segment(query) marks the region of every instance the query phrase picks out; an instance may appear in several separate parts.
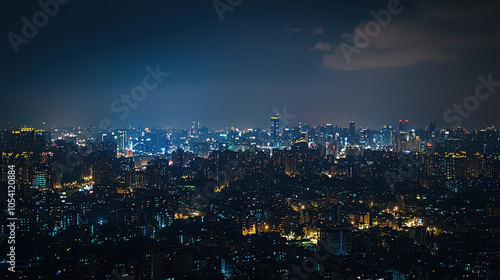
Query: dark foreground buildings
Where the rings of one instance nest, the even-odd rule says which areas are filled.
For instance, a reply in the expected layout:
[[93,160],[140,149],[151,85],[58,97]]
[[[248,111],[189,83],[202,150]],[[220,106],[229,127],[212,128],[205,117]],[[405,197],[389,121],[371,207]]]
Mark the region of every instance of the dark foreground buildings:
[[[499,279],[500,259],[500,132],[493,128],[470,131],[461,128],[450,131],[438,129],[433,122],[425,129],[411,129],[403,119],[396,128],[385,126],[379,129],[356,128],[354,122],[346,128],[331,125],[319,126],[279,127],[279,118],[273,117],[270,130],[229,128],[216,130],[194,125],[189,129],[130,128],[111,131],[71,128],[46,131],[29,128],[0,132],[2,190],[7,188],[8,165],[13,165],[16,172],[16,273],[8,272],[9,230],[6,222],[1,225],[2,279],[96,279],[101,280],[162,279]],[[0,194],[6,210],[8,195],[6,191]],[[10,212],[1,210],[2,220],[6,221]]]

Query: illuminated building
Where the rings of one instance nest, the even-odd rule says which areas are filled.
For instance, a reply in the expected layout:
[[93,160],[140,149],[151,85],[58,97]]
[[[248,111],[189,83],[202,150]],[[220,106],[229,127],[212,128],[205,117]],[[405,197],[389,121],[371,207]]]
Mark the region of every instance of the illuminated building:
[[381,145],[384,147],[391,147],[393,144],[393,131],[392,126],[390,126],[384,125],[382,129],[381,141]]
[[34,188],[43,189],[47,189],[51,187],[52,187],[53,182],[52,177],[52,172],[50,166],[46,165],[37,165],[33,167],[32,183],[32,187]]
[[402,132],[408,132],[409,128],[409,121],[407,120],[399,120],[399,131]]
[[349,144],[350,144],[354,145],[358,143],[358,139],[355,125],[355,121],[350,121],[349,126]]
[[322,232],[322,238],[323,238],[332,245],[331,249],[333,254],[338,255],[346,255],[350,253],[352,249],[352,232],[349,228],[343,227],[336,227],[332,228],[328,228],[325,232]]
[[279,136],[280,132],[279,123],[279,114],[276,115],[271,117],[270,130],[271,142],[271,146],[275,148],[279,147]]
[[119,129],[117,138],[118,144],[118,152],[125,153],[127,148],[128,140],[127,136],[127,132],[126,130],[120,131]]

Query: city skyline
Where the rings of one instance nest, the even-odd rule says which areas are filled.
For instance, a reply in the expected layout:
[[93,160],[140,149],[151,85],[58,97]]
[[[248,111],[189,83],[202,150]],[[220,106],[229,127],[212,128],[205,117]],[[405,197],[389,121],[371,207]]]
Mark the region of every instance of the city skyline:
[[500,0],[367,0],[345,1],[319,0],[233,0],[177,1],[167,0],[125,1],[27,0],[5,2],[1,10],[0,75],[0,271],[0,279],[87,280],[348,280],[381,280],[500,279],[500,51]]
[[191,129],[166,129],[140,128],[104,130],[92,128],[0,130],[0,185],[4,186],[2,218],[8,222],[0,227],[0,248],[6,253],[0,258],[6,280],[17,273],[25,278],[97,280],[143,279],[147,280],[178,279],[294,279],[305,275],[311,279],[454,279],[495,279],[500,276],[498,252],[500,212],[497,202],[500,194],[500,129],[490,128],[478,131],[442,130],[432,121],[426,130],[410,128],[410,120],[400,120],[395,128],[385,127],[381,130],[357,129],[354,120],[346,127],[315,127],[307,125],[282,130],[278,116],[269,118],[269,130],[239,130],[215,131],[193,121]]
[[[144,124],[140,125],[134,125],[130,124],[126,125],[102,127],[96,126],[86,126],[82,125],[70,126],[50,126],[46,124],[37,125],[31,124],[27,124],[15,125],[9,122],[10,123],[0,125],[0,129],[9,130],[24,128],[30,128],[51,130],[58,129],[98,129],[104,131],[108,131],[124,129],[142,129],[146,128],[163,129],[179,129],[188,130],[192,128],[192,121],[185,123],[185,125],[176,127],[167,125],[160,126],[156,126]],[[325,127],[329,125],[336,126],[340,128],[348,128],[351,121],[356,123],[356,130],[367,129],[376,130],[380,130],[387,126],[392,128],[394,131],[398,130],[399,119],[391,123],[387,123],[372,127],[361,124],[354,120],[350,120],[347,122],[342,124],[331,122],[326,122],[318,124],[314,124],[298,121],[291,121],[287,124],[280,122],[280,131],[282,131],[286,128],[296,128],[302,125],[307,125],[313,127]],[[422,130],[428,130],[430,123],[434,122],[437,128],[449,131],[457,129],[463,129],[468,131],[481,130],[492,128],[497,129],[497,126],[492,123],[488,124],[481,124],[479,123],[474,126],[442,126],[442,124],[431,120],[422,126],[418,126],[415,124],[410,124],[409,129]],[[200,128],[203,127],[218,131],[229,130],[233,128],[241,130],[253,129],[257,129],[265,131],[270,131],[269,123],[261,127],[247,127],[230,124],[220,127],[212,127],[200,122]]]

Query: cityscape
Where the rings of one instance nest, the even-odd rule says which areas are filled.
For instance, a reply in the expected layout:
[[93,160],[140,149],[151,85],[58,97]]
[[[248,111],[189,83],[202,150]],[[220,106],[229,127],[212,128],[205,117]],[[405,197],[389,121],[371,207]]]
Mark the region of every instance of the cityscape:
[[[401,120],[394,126],[386,125],[379,129],[357,127],[353,120],[345,127],[330,124],[315,126],[300,123],[297,127],[282,126],[279,115],[273,115],[268,129],[209,129],[196,120],[189,129],[135,128],[104,130],[97,128],[65,128],[46,130],[28,127],[1,131],[2,178],[8,178],[9,166],[14,165],[19,187],[16,192],[16,270],[21,279],[458,279],[466,278],[493,279],[499,277],[499,236],[500,208],[497,201],[500,189],[500,131],[492,127],[476,130],[438,128],[432,120],[425,129],[413,128],[408,120]],[[8,237],[10,228],[5,224],[1,227],[3,236]],[[7,201],[10,196],[5,193],[2,200]],[[9,245],[4,243],[3,250],[8,251]],[[6,211],[1,219],[9,218]]]
[[0,280],[463,280],[500,280],[500,2],[496,0],[406,0],[302,1],[296,0],[118,1],[27,0],[6,2],[1,10],[0,41],[0,126]]

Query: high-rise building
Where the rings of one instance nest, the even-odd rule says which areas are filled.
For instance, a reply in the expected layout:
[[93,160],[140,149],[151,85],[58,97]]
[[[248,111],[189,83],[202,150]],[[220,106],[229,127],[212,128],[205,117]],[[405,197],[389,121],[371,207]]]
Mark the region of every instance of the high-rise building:
[[127,132],[126,130],[120,130],[119,129],[117,138],[118,146],[118,151],[125,154],[128,143]]
[[355,122],[356,121],[350,121],[349,128],[349,144],[354,145],[358,144],[358,139],[356,131]]
[[421,226],[413,228],[410,228],[408,232],[410,238],[415,239],[413,240],[419,244],[424,245],[428,244],[427,243],[427,231],[425,227]]
[[271,117],[270,129],[271,143],[272,147],[279,147],[279,136],[280,132],[279,123],[279,114],[276,115]]
[[337,227],[333,228],[329,228],[324,232],[322,234],[329,244],[332,244],[332,253],[336,255],[346,255],[350,253],[352,249],[352,232],[349,228],[345,227]]
[[117,142],[102,142],[94,145],[93,150],[93,154],[94,160],[92,163],[92,173],[93,181],[98,185],[108,185],[112,183],[114,179],[115,163],[117,147]]
[[40,189],[47,189],[52,187],[53,183],[52,171],[50,166],[48,165],[35,165],[33,168],[32,182],[32,186],[35,188]]
[[111,161],[105,158],[97,158],[93,163],[92,170],[92,174],[93,180],[96,185],[108,185],[113,183],[113,166]]
[[436,124],[435,121],[431,121],[429,124],[429,132],[432,133],[434,132],[436,128]]
[[116,156],[117,147],[117,143],[112,141],[108,142],[104,142],[98,143],[93,146],[93,152],[94,152],[99,156],[104,157],[115,158]]
[[407,120],[399,120],[399,131],[402,132],[408,132],[409,130],[409,121]]
[[381,145],[385,147],[391,147],[393,144],[393,133],[392,126],[390,126],[384,125],[382,129]]
[[404,131],[400,131],[397,138],[396,144],[396,148],[397,152],[401,152],[410,150],[408,148],[409,135],[408,133]]
[[2,152],[7,151],[10,144],[10,132],[8,131],[0,131],[0,152]]
[[15,153],[34,153],[32,152],[40,153],[46,146],[50,140],[50,134],[43,130],[37,130],[33,128],[23,128],[20,130],[10,131],[10,140],[9,135],[3,134],[9,138],[5,139],[7,145],[7,149]]
[[355,135],[356,131],[355,126],[355,121],[350,121],[349,128],[349,135],[351,136]]

